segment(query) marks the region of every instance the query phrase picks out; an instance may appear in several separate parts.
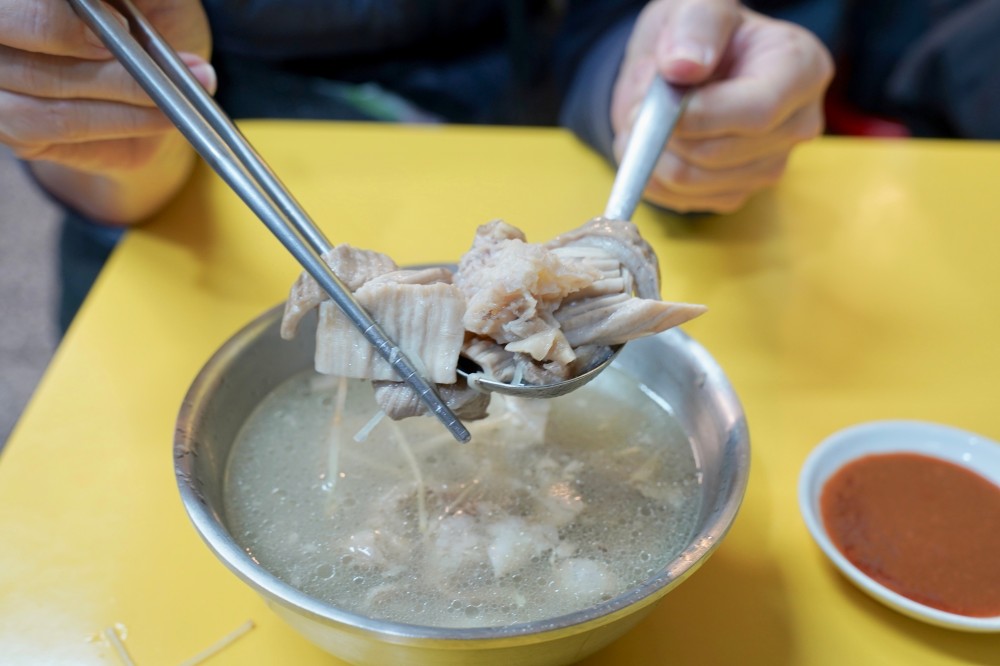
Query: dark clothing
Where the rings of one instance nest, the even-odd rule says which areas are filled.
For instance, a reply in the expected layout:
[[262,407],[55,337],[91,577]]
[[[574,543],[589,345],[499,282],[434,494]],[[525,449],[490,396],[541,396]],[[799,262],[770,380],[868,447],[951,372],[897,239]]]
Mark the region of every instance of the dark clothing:
[[1000,2],[991,0],[839,0],[844,7],[842,24],[832,50],[837,60],[838,72],[832,91],[862,113],[896,119],[914,136],[1000,140]]
[[[220,69],[218,97],[222,106],[238,117],[301,117],[394,120],[436,120],[453,123],[550,125],[556,122],[570,86],[603,87],[610,103],[610,82],[580,72],[580,64],[610,30],[623,21],[630,25],[645,2],[641,0],[572,0],[564,4],[537,0],[366,0],[205,0],[215,43],[214,63]],[[294,96],[289,101],[264,93],[273,86]],[[419,113],[413,118],[397,111],[401,105]],[[622,39],[615,49],[619,61],[625,45]]]
[[123,232],[121,229],[102,226],[88,220],[70,209],[63,218],[58,247],[60,297],[57,318],[60,334],[65,333],[113,249],[121,238]]
[[979,0],[964,3],[953,0],[939,0],[935,5],[937,11],[931,15],[931,26],[922,37],[906,50],[886,83],[886,93],[894,111],[910,128],[916,136],[970,138],[1000,140],[1000,3],[995,0]]

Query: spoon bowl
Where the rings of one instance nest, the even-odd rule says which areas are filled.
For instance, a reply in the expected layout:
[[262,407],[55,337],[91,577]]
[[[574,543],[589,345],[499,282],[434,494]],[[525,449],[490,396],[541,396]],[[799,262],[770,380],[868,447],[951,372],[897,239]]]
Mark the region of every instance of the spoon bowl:
[[490,378],[482,372],[464,370],[461,366],[457,371],[465,380],[470,387],[483,392],[498,393],[514,397],[530,399],[545,399],[559,397],[580,388],[595,378],[612,363],[625,346],[621,344],[610,347],[608,354],[589,366],[582,372],[571,378],[550,384],[512,384],[499,381]]
[[[630,221],[660,155],[688,101],[689,93],[666,83],[661,77],[656,76],[652,81],[643,102],[617,172],[603,217],[607,220]],[[621,344],[610,347],[610,353],[574,377],[549,384],[511,384],[492,379],[480,372],[458,370],[470,386],[480,391],[498,393],[515,397],[541,399],[554,398],[576,390],[595,378],[612,363],[625,345]]]

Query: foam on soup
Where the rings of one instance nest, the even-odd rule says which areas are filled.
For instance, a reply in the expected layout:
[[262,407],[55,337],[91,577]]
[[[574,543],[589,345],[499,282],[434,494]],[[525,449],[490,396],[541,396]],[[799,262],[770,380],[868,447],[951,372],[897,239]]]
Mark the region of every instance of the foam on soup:
[[651,577],[687,545],[701,509],[702,489],[691,443],[668,407],[622,372],[612,368],[584,388],[554,401],[517,401],[494,395],[489,419],[468,424],[474,436],[470,444],[457,444],[436,420],[426,417],[377,423],[362,443],[352,439],[378,410],[366,382],[321,376],[309,371],[291,378],[266,397],[245,423],[229,456],[224,491],[226,522],[235,539],[263,567],[303,592],[348,611],[388,620],[438,627],[501,626],[564,615],[613,597]]

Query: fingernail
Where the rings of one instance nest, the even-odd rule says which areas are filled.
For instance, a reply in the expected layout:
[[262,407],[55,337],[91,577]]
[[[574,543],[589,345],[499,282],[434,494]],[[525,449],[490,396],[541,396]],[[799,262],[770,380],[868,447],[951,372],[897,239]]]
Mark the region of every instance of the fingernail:
[[[84,37],[87,42],[106,51],[108,50],[104,43],[96,33],[91,28],[86,27],[84,31]],[[126,31],[130,30],[128,21],[121,13],[104,3],[104,7],[116,22],[117,21]]]
[[217,76],[213,66],[207,62],[203,62],[190,67],[190,71],[208,93],[214,94],[217,87]]
[[209,93],[215,93],[217,85],[217,75],[212,65],[204,60],[201,56],[187,52],[180,52],[178,55],[181,61],[188,67],[192,74]]
[[682,60],[703,66],[710,66],[713,56],[712,49],[695,43],[680,42],[673,45],[668,51],[667,56],[669,60],[674,61]]

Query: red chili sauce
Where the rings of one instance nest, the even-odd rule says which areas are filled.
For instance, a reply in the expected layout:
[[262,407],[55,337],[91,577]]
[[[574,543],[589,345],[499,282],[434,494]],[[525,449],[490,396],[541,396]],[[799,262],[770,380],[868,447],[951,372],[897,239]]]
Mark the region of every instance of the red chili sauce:
[[866,456],[848,464],[834,474],[823,487],[820,503],[823,521],[834,544],[849,561],[874,580],[908,598],[934,608],[971,617],[1000,616],[1000,486],[956,464],[917,454],[893,453]]

